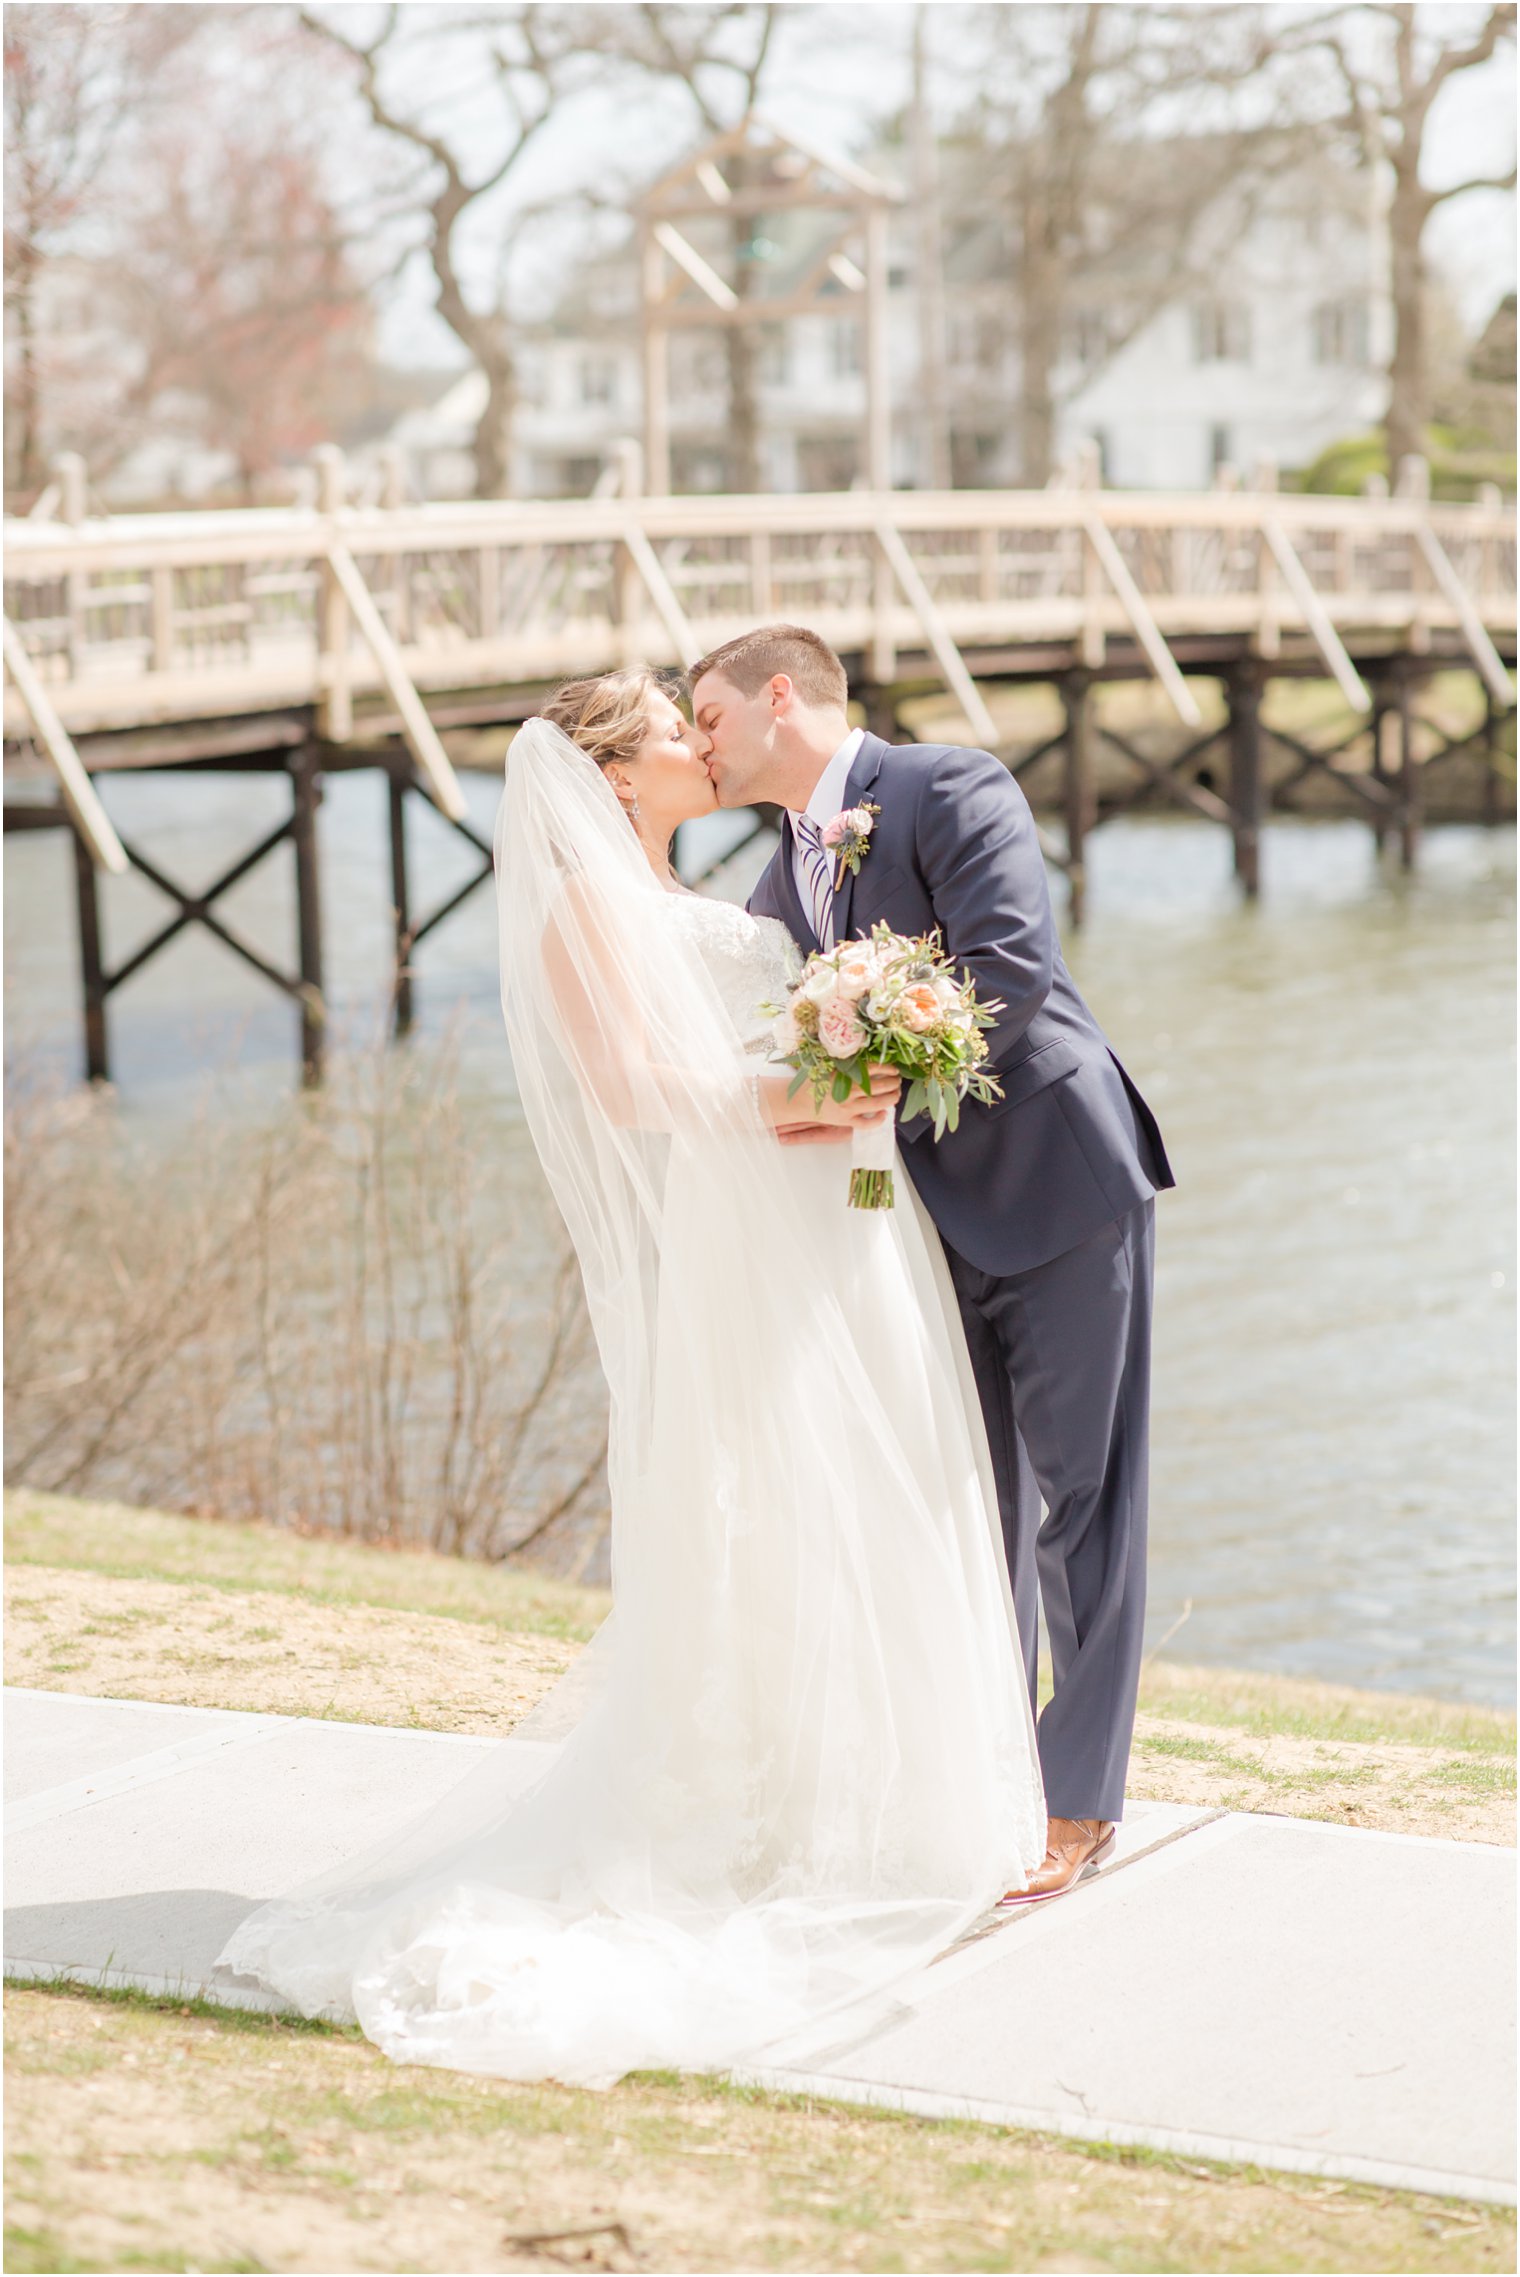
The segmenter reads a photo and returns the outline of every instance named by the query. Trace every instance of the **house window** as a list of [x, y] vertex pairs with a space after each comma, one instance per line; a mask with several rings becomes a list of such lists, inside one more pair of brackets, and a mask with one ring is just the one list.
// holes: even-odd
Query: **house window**
[[763, 384], [779, 387], [786, 384], [790, 375], [790, 344], [785, 330], [779, 326], [766, 326], [761, 335], [758, 357], [758, 375]]
[[799, 483], [804, 491], [842, 492], [852, 486], [859, 469], [859, 445], [852, 436], [799, 436], [797, 446]]
[[1111, 351], [1113, 333], [1109, 313], [1101, 309], [1079, 309], [1073, 315], [1070, 334], [1071, 352], [1076, 362], [1085, 367], [1102, 363]]
[[670, 345], [670, 387], [672, 395], [679, 399], [722, 389], [726, 383], [728, 366], [725, 350], [721, 344], [695, 337], [691, 334], [678, 334]]
[[858, 321], [853, 319], [839, 319], [831, 325], [831, 371], [835, 377], [849, 377], [858, 375], [862, 368], [862, 350], [861, 327]]
[[582, 356], [580, 366], [580, 401], [585, 405], [612, 405], [617, 395], [617, 364], [612, 356], [592, 351]]
[[1201, 303], [1193, 309], [1193, 332], [1194, 362], [1201, 364], [1216, 362], [1249, 362], [1251, 352], [1250, 310], [1238, 303]]
[[1228, 426], [1223, 424], [1213, 424], [1209, 430], [1209, 470], [1211, 479], [1217, 475], [1221, 466], [1232, 463], [1231, 432]]
[[1320, 304], [1311, 313], [1313, 356], [1315, 364], [1365, 367], [1369, 360], [1368, 311], [1364, 301], [1353, 299]]
[[1109, 435], [1107, 429], [1095, 429], [1090, 432], [1089, 442], [1096, 447], [1100, 482], [1106, 487], [1111, 481], [1111, 448]]
[[947, 344], [949, 360], [952, 365], [986, 374], [996, 374], [1001, 368], [1004, 352], [1004, 334], [999, 318], [983, 311], [953, 311], [949, 319]]

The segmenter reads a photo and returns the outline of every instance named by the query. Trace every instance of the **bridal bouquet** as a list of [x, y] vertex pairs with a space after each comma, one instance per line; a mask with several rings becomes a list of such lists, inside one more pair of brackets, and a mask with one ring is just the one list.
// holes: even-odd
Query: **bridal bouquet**
[[[868, 940], [852, 939], [810, 956], [784, 1004], [761, 1007], [773, 1017], [772, 1039], [779, 1056], [798, 1071], [787, 1096], [810, 1084], [815, 1107], [830, 1095], [844, 1102], [854, 1084], [870, 1093], [870, 1066], [890, 1066], [905, 1079], [904, 1118], [926, 1111], [933, 1117], [935, 1140], [957, 1127], [961, 1100], [969, 1096], [985, 1103], [1001, 1095], [1001, 1085], [982, 1065], [988, 1051], [983, 1033], [1003, 1004], [978, 1005], [971, 982], [957, 978], [937, 936], [905, 938], [878, 922]], [[895, 1126], [890, 1117], [853, 1133], [849, 1202], [853, 1207], [875, 1209], [893, 1207]]]

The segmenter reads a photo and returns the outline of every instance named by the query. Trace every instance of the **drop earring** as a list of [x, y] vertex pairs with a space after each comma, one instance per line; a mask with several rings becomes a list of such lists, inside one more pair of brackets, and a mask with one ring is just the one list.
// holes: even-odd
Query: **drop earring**
[[636, 792], [627, 810], [631, 821], [636, 826], [639, 820], [640, 808]]

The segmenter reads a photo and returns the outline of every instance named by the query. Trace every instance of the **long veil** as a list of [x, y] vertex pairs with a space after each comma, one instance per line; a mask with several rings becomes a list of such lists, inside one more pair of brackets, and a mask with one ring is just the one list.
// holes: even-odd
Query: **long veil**
[[858, 2025], [869, 2003], [950, 1942], [1043, 1854], [1044, 1805], [980, 1415], [942, 1255], [915, 1211], [847, 1212], [834, 1150], [781, 1150], [755, 1094], [764, 1028], [719, 985], [684, 907], [657, 883], [600, 769], [550, 722], [530, 720], [513, 741], [496, 835], [503, 1007], [522, 1104], [551, 1190], [575, 1244], [611, 1403], [612, 1615], [549, 1700], [434, 1808], [383, 1844], [254, 1913], [228, 1941], [220, 1965], [271, 1985], [309, 2012], [351, 2017], [397, 2058], [504, 2075], [606, 2084], [634, 2066], [709, 2068], [764, 2051], [798, 2060]]

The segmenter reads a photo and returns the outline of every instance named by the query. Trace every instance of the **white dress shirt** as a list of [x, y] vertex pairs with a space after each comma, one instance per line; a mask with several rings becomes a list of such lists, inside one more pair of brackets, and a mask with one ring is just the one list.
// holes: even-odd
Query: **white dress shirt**
[[[845, 808], [848, 777], [863, 740], [864, 728], [854, 728], [844, 739], [825, 767], [803, 811], [821, 828]], [[804, 866], [804, 850], [794, 831], [792, 854], [795, 881], [803, 909], [810, 912], [812, 907], [811, 890]], [[832, 938], [821, 946], [832, 946]]]

